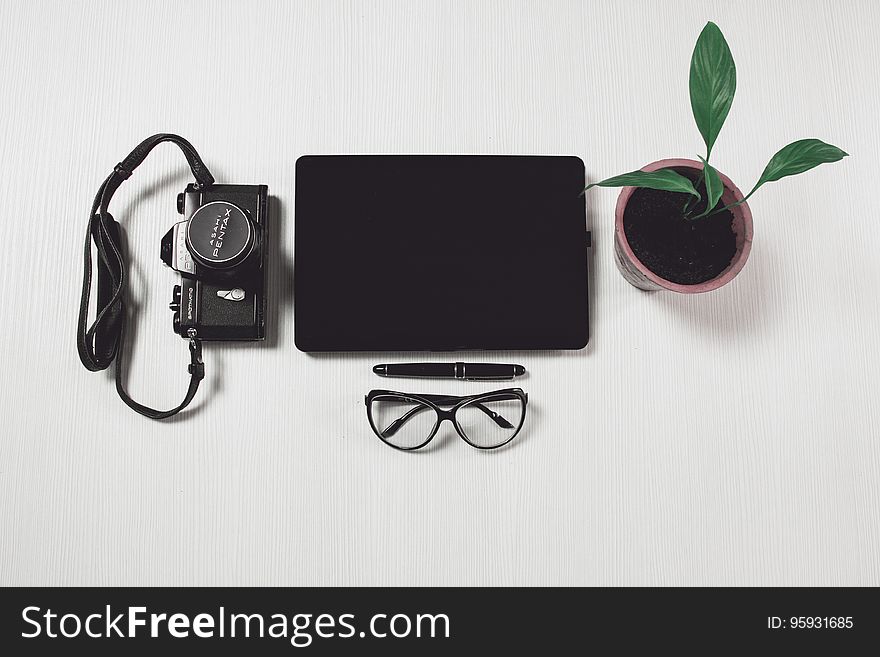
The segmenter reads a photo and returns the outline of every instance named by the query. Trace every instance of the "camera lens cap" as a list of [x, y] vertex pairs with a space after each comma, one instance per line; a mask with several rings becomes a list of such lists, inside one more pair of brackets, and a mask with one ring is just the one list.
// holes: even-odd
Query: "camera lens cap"
[[239, 207], [224, 201], [213, 201], [199, 207], [187, 222], [186, 233], [186, 244], [194, 259], [206, 267], [214, 269], [227, 269], [237, 266], [249, 255], [254, 242], [254, 228], [251, 221]]

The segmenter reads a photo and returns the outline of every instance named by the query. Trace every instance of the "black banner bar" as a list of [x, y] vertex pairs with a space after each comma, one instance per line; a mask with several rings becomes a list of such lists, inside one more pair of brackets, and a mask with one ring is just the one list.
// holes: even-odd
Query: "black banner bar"
[[197, 650], [212, 654], [296, 654], [341, 654], [365, 649], [390, 654], [441, 655], [456, 650], [526, 651], [612, 649], [619, 651], [658, 649], [713, 654], [719, 650], [771, 650], [844, 651], [879, 642], [877, 589], [803, 588], [668, 588], [658, 589], [624, 588], [589, 589], [570, 588], [6, 588], [0, 606], [0, 645], [18, 649], [8, 654], [62, 654], [69, 649], [86, 649], [90, 655], [148, 654], [191, 655]]

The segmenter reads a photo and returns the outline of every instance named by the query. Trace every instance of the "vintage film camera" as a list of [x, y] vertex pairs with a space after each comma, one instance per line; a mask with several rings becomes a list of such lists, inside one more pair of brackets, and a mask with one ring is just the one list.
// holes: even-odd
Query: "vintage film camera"
[[182, 275], [181, 283], [174, 286], [172, 303], [174, 331], [184, 337], [198, 336], [201, 340], [262, 340], [265, 336], [265, 267], [268, 211], [268, 193], [266, 185], [235, 185], [215, 184], [203, 189], [191, 184], [178, 197], [178, 210], [186, 219], [174, 225], [161, 240], [161, 260]]

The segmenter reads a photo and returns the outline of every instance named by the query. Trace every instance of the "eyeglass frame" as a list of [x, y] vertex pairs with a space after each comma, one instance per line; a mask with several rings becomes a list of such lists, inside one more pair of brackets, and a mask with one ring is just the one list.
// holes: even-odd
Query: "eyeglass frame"
[[[497, 449], [508, 444], [518, 435], [524, 424], [528, 405], [528, 395], [520, 388], [508, 388], [473, 395], [461, 396], [456, 395], [420, 394], [406, 393], [398, 391], [376, 389], [370, 391], [365, 397], [365, 402], [369, 424], [374, 432], [384, 444], [400, 451], [415, 451], [428, 445], [438, 432], [441, 424], [447, 419], [451, 422], [459, 436], [469, 445], [477, 449], [487, 451]], [[489, 401], [501, 394], [515, 396], [522, 404], [522, 412], [519, 422], [511, 436], [503, 442], [492, 446], [480, 446], [469, 440], [456, 419], [457, 410], [467, 405], [476, 405], [482, 400]], [[413, 447], [402, 447], [389, 442], [376, 425], [372, 413], [372, 402], [378, 397], [383, 396], [400, 397], [399, 401], [412, 401], [417, 402], [434, 410], [437, 418], [431, 433], [421, 444]], [[498, 423], [497, 416], [506, 422], [506, 419], [482, 406], [482, 410]], [[440, 405], [449, 405], [451, 401], [452, 407], [445, 411]], [[398, 418], [397, 422], [403, 418]]]

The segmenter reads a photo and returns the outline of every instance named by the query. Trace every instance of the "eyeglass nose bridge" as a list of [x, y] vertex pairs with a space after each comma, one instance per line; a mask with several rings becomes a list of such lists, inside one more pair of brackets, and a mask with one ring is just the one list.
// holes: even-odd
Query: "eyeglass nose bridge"
[[438, 418], [438, 427], [443, 421], [448, 420], [455, 425], [454, 416], [454, 411], [450, 410], [439, 409], [437, 412]]

